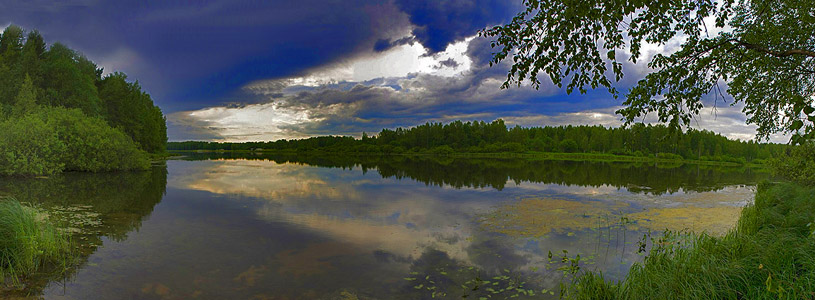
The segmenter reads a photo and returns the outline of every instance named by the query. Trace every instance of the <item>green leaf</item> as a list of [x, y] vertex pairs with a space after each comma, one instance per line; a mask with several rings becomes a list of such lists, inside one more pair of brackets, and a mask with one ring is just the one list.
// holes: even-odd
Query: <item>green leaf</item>
[[799, 120], [794, 120], [796, 121], [793, 121], [790, 127], [791, 130], [797, 130], [803, 127], [803, 121]]

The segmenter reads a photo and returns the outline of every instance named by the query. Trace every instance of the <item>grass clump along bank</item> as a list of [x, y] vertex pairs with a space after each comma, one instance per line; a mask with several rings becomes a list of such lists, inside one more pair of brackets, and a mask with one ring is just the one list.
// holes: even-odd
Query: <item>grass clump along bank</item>
[[642, 263], [635, 264], [622, 282], [606, 282], [601, 274], [588, 272], [576, 277], [564, 291], [564, 298], [583, 299], [815, 299], [815, 213], [815, 188], [792, 183], [764, 184], [759, 185], [754, 204], [745, 208], [736, 227], [724, 237], [713, 237], [705, 234], [685, 236], [681, 235], [659, 241], [653, 247]]
[[69, 258], [70, 252], [70, 243], [67, 235], [48, 223], [38, 211], [13, 199], [0, 199], [0, 276], [3, 280], [4, 288], [17, 285], [28, 276], [45, 267], [64, 267]]

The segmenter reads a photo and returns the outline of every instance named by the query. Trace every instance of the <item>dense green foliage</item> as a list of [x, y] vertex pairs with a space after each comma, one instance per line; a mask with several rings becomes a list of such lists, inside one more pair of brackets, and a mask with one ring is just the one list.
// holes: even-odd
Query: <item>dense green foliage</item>
[[38, 114], [48, 122], [52, 129], [67, 148], [62, 158], [66, 170], [75, 171], [89, 171], [94, 172], [120, 170], [143, 170], [149, 168], [149, 161], [147, 155], [144, 151], [139, 150], [138, 145], [129, 137], [121, 131], [113, 128], [100, 118], [86, 116], [79, 109], [45, 108]]
[[143, 170], [149, 167], [148, 155], [144, 152], [160, 153], [165, 151], [166, 137], [166, 125], [162, 113], [137, 83], [128, 83], [124, 74], [115, 73], [103, 78], [101, 69], [81, 55], [61, 44], [55, 44], [48, 48], [39, 34], [32, 30], [24, 40], [23, 30], [16, 26], [8, 26], [0, 37], [0, 129], [0, 175], [49, 175], [64, 171], [84, 171]]
[[164, 152], [167, 138], [165, 119], [160, 109], [155, 106], [150, 96], [135, 82], [127, 82], [124, 73], [114, 73], [103, 77], [102, 69], [82, 55], [61, 44], [56, 43], [48, 47], [40, 34], [36, 31], [29, 32], [26, 38], [24, 31], [19, 27], [11, 25], [0, 36], [0, 116], [9, 117], [15, 119], [35, 109], [35, 104], [45, 107], [79, 108], [87, 117], [102, 119], [111, 127], [121, 130], [143, 150], [153, 153]]
[[815, 144], [811, 143], [805, 143], [786, 150], [784, 154], [769, 160], [771, 169], [776, 175], [780, 176], [803, 185], [815, 185]]
[[69, 254], [70, 246], [67, 236], [59, 231], [52, 225], [45, 221], [35, 209], [24, 205], [14, 199], [0, 199], [0, 276], [4, 281], [9, 280], [13, 283], [17, 283], [25, 276], [48, 264], [64, 264]]
[[62, 157], [66, 147], [52, 127], [36, 115], [31, 114], [7, 120], [0, 123], [0, 148], [0, 175], [50, 175], [62, 171], [65, 165]]
[[107, 76], [98, 83], [100, 98], [104, 100], [106, 110], [104, 114], [111, 126], [121, 129], [145, 150], [151, 153], [159, 153], [164, 152], [167, 140], [166, 131], [166, 123], [160, 109], [153, 105], [150, 95], [142, 91], [137, 81], [129, 83], [125, 74], [117, 72]]
[[[576, 89], [584, 93], [588, 88], [607, 87], [615, 97], [619, 94], [608, 77], [618, 81], [624, 76], [622, 59], [635, 62], [647, 53], [644, 48], [648, 44], [663, 45], [677, 43], [681, 47], [673, 53], [655, 54], [647, 66], [655, 69], [626, 93], [625, 107], [617, 111], [630, 123], [649, 113], [656, 113], [660, 121], [688, 125], [703, 106], [703, 97], [711, 93], [719, 102], [742, 103], [749, 122], [758, 125], [758, 136], [764, 138], [775, 132], [791, 132], [796, 143], [815, 136], [815, 107], [811, 98], [815, 91], [815, 19], [815, 2], [808, 0], [765, 1], [761, 0], [658, 0], [648, 1], [606, 0], [602, 1], [524, 0], [524, 9], [510, 23], [481, 31], [482, 35], [495, 38], [492, 45], [498, 47], [491, 64], [511, 58], [512, 66], [503, 87], [530, 82], [536, 88], [541, 85], [538, 75], [545, 74], [559, 87], [568, 81], [566, 89], [569, 93]], [[725, 93], [731, 94], [733, 101], [726, 101]]]
[[617, 283], [604, 282], [601, 275], [589, 273], [578, 277], [566, 293], [567, 298], [588, 299], [811, 299], [815, 288], [815, 229], [812, 224], [815, 219], [815, 189], [798, 186], [790, 183], [773, 185], [765, 184], [759, 186], [754, 204], [745, 208], [736, 228], [724, 237], [713, 237], [705, 235], [691, 236], [689, 241], [682, 242], [681, 235], [662, 239], [655, 245], [642, 263], [634, 265], [624, 281]]
[[120, 170], [143, 170], [149, 167], [148, 157], [130, 138], [120, 131], [109, 126], [100, 118], [88, 117], [78, 109], [67, 109], [59, 107], [37, 108], [36, 112], [10, 118], [0, 123], [3, 129], [0, 133], [0, 175], [21, 175], [25, 176], [50, 175], [66, 170], [73, 171], [89, 171], [94, 172]]
[[506, 152], [588, 152], [643, 156], [654, 155], [667, 158], [678, 158], [740, 162], [768, 159], [783, 150], [784, 145], [737, 141], [731, 140], [709, 131], [689, 130], [683, 133], [662, 125], [646, 125], [639, 123], [627, 128], [607, 128], [600, 126], [516, 127], [508, 128], [501, 119], [489, 123], [456, 121], [448, 124], [430, 123], [410, 128], [384, 129], [377, 136], [369, 137], [365, 133], [360, 140], [351, 137], [327, 136], [296, 140], [280, 140], [273, 142], [224, 143], [210, 142], [173, 142], [168, 144], [168, 150], [249, 150], [264, 149], [286, 151], [302, 151], [319, 150], [331, 152], [399, 153], [409, 152], [427, 152], [443, 154], [454, 152], [483, 153]]

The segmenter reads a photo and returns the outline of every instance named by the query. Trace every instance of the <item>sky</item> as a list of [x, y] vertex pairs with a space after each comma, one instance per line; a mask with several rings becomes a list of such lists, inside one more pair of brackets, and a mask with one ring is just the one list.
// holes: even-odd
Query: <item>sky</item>
[[[621, 126], [620, 116], [614, 114], [624, 100], [614, 98], [604, 89], [569, 94], [544, 79], [539, 91], [527, 86], [500, 89], [509, 69], [510, 62], [489, 66], [493, 51], [489, 39], [477, 36], [480, 29], [506, 23], [521, 9], [521, 1], [491, 0], [369, 0], [181, 1], [103, 1], [99, 0], [27, 1], [6, 0], [0, 3], [0, 28], [11, 24], [39, 30], [49, 44], [58, 41], [81, 52], [109, 73], [119, 71], [138, 81], [167, 116], [169, 140], [260, 141], [327, 135], [361, 136], [362, 132], [376, 133], [385, 128], [408, 127], [431, 122], [466, 121], [504, 119], [508, 125], [535, 126], [578, 124]], [[712, 95], [691, 128], [712, 130], [728, 137], [747, 140], [755, 137], [755, 126], [747, 125], [741, 107], [713, 101]], [[650, 71], [645, 64], [624, 64], [625, 76], [616, 86], [624, 92]], [[643, 57], [676, 50], [676, 42], [665, 45], [646, 45]], [[789, 137], [775, 136], [770, 140], [785, 143]], [[643, 121], [655, 121], [655, 115]]]

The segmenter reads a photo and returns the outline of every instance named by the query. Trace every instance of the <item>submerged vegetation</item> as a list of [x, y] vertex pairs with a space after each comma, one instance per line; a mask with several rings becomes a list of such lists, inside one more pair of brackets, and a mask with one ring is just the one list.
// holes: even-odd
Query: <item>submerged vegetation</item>
[[24, 31], [19, 27], [12, 25], [7, 27], [0, 36], [0, 129], [0, 175], [22, 175], [26, 176], [49, 175], [65, 171], [84, 171], [143, 170], [149, 167], [148, 153], [161, 153], [165, 151], [166, 127], [164, 116], [147, 93], [143, 92], [137, 83], [127, 83], [125, 74], [115, 73], [102, 77], [103, 70], [82, 55], [57, 42], [48, 48], [38, 31], [30, 31], [24, 39]]
[[44, 267], [51, 266], [64, 266], [69, 257], [71, 246], [67, 234], [60, 231], [51, 224], [35, 209], [12, 199], [0, 199], [0, 276], [4, 281], [4, 286], [17, 284], [28, 275]]
[[261, 150], [303, 152], [318, 151], [341, 153], [361, 153], [384, 154], [419, 153], [443, 154], [462, 153], [498, 153], [503, 152], [518, 153], [541, 152], [554, 153], [586, 153], [657, 158], [665, 160], [679, 160], [684, 159], [731, 162], [735, 163], [760, 162], [773, 157], [784, 149], [785, 145], [748, 142], [733, 140], [709, 131], [689, 129], [685, 132], [667, 126], [636, 124], [627, 128], [607, 128], [602, 126], [516, 127], [508, 128], [501, 119], [489, 123], [456, 121], [448, 124], [430, 123], [410, 128], [384, 129], [377, 135], [370, 137], [364, 132], [361, 139], [344, 136], [326, 136], [295, 140], [280, 140], [272, 142], [222, 143], [214, 142], [168, 142], [169, 150]]

